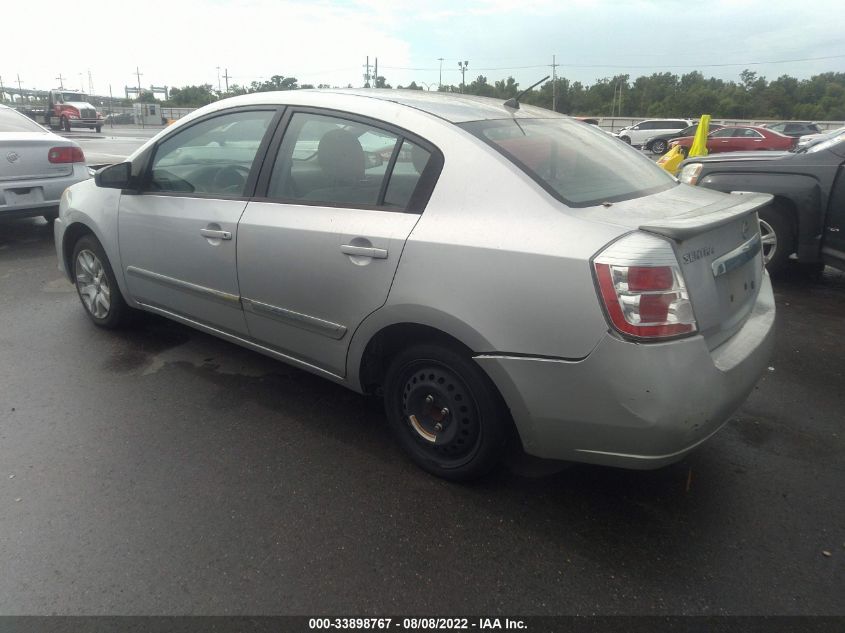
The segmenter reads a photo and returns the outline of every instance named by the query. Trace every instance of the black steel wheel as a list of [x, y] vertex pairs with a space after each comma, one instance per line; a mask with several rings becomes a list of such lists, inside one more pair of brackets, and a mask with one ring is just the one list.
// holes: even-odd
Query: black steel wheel
[[506, 449], [511, 425], [509, 411], [489, 378], [467, 356], [447, 347], [438, 345], [417, 345], [399, 353], [389, 365], [385, 387], [385, 404], [388, 422], [394, 435], [402, 447], [417, 464], [432, 474], [451, 480], [468, 480], [482, 476], [497, 464]]
[[651, 152], [655, 155], [661, 155], [665, 153], [667, 149], [668, 145], [667, 141], [662, 139], [658, 139], [653, 142], [651, 146]]

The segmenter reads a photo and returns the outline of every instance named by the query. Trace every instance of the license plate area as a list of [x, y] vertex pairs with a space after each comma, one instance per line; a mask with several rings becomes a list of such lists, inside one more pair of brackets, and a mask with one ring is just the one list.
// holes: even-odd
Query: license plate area
[[43, 190], [41, 187], [32, 187], [30, 188], [8, 188], [3, 191], [6, 205], [15, 206], [40, 203], [44, 201]]

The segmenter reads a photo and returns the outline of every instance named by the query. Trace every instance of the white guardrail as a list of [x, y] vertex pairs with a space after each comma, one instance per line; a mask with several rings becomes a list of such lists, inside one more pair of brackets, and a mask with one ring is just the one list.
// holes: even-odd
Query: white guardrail
[[[630, 118], [616, 117], [587, 117], [579, 116], [579, 118], [592, 118], [597, 120], [601, 129], [611, 132], [615, 132], [625, 127], [634, 125], [644, 120], [648, 120], [651, 118], [673, 118], [671, 117]], [[744, 125], [761, 126], [763, 125], [782, 122], [782, 119], [730, 119], [712, 118], [710, 122], [727, 126]], [[836, 129], [845, 126], [845, 121], [814, 121], [823, 131]], [[697, 120], [700, 117], [689, 117], [693, 120]]]

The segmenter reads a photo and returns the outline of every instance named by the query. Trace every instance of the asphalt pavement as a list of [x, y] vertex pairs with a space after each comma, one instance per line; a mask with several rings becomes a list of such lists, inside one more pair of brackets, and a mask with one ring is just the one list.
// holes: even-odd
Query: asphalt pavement
[[534, 460], [517, 455], [489, 477], [470, 486], [436, 480], [412, 465], [390, 440], [379, 403], [265, 357], [157, 317], [147, 316], [131, 329], [108, 333], [88, 321], [71, 284], [57, 271], [51, 229], [40, 219], [0, 221], [0, 614], [704, 614], [845, 614], [845, 354], [845, 275], [829, 270], [818, 279], [798, 270], [776, 281], [778, 343], [769, 371], [726, 427], [682, 462], [657, 471], [639, 472]]

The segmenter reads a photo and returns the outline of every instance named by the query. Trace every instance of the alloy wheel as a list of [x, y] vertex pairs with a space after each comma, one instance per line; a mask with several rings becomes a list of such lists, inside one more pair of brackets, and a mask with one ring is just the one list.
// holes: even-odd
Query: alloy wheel
[[85, 307], [92, 316], [98, 320], [107, 319], [111, 305], [111, 291], [103, 264], [94, 252], [85, 248], [78, 253], [75, 264], [75, 274], [77, 290]]
[[769, 223], [762, 219], [759, 220], [761, 239], [764, 263], [768, 264], [775, 255], [777, 251], [777, 235], [774, 229]]

